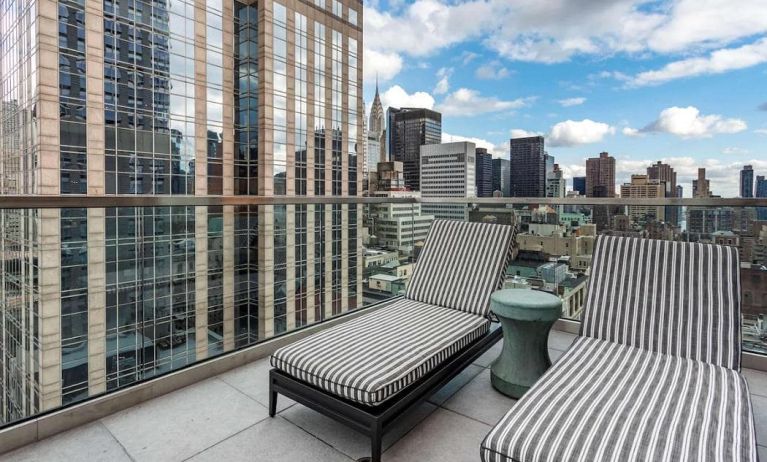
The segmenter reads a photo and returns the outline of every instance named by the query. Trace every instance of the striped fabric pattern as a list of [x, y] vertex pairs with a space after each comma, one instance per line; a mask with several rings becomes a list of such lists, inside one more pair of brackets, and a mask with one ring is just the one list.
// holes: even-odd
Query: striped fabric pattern
[[488, 332], [490, 323], [487, 319], [464, 312], [406, 299], [399, 299], [389, 306], [341, 325], [313, 335], [278, 350], [271, 356], [271, 365], [294, 377], [350, 400], [372, 406], [380, 404], [426, 374], [452, 355]]
[[490, 295], [502, 287], [505, 270], [515, 254], [515, 226], [483, 223], [470, 223], [448, 220], [436, 220], [432, 224], [423, 249], [419, 257], [406, 294], [407, 298], [431, 304], [455, 309], [483, 316], [488, 316]]
[[581, 336], [570, 349], [492, 430], [481, 444], [481, 457], [484, 462], [691, 461], [757, 461], [757, 456], [751, 403], [746, 381], [737, 371], [699, 361], [656, 353], [616, 343]]
[[596, 242], [581, 331], [581, 335], [610, 341], [680, 357], [694, 359], [736, 370], [740, 369], [740, 288], [738, 251], [735, 247], [608, 236], [599, 236]]

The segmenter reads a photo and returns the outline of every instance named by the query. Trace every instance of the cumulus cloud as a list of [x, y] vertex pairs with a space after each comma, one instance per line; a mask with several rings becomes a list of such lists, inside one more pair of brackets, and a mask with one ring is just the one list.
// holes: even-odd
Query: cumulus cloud
[[[698, 59], [712, 63], [691, 61], [662, 71], [673, 74], [680, 72], [678, 68], [692, 67], [698, 73], [720, 72], [759, 61], [741, 56], [737, 59], [730, 52], [737, 50], [741, 54], [759, 54], [758, 50], [749, 51], [749, 47], [758, 48], [767, 29], [767, 3], [763, 0], [738, 0], [735, 5], [732, 0], [678, 0], [667, 3], [649, 2], [645, 0], [556, 0], [544, 1], [470, 0], [459, 2], [444, 0], [416, 0], [409, 3], [401, 2], [385, 11], [375, 2], [366, 4], [365, 25], [366, 43], [379, 52], [422, 58], [467, 40], [479, 39], [486, 46], [507, 59], [532, 62], [551, 63], [566, 61], [578, 55], [606, 56], [621, 53], [636, 55], [651, 53], [692, 56], [682, 61]], [[663, 74], [648, 74], [642, 78], [661, 78]], [[727, 58], [739, 63], [722, 64]], [[475, 57], [464, 55], [464, 63]], [[743, 49], [727, 48], [736, 45]]]
[[528, 106], [534, 101], [534, 97], [519, 98], [512, 100], [502, 100], [498, 98], [490, 96], [483, 96], [476, 90], [465, 88], [461, 88], [450, 94], [436, 107], [439, 111], [448, 116], [464, 116], [469, 117], [481, 114], [513, 110]]
[[530, 131], [522, 129], [511, 129], [510, 132], [511, 138], [523, 138], [528, 137], [539, 136], [543, 135], [542, 133], [538, 132]]
[[475, 71], [475, 77], [479, 79], [490, 80], [498, 80], [503, 79], [511, 75], [511, 72], [498, 61], [493, 61], [478, 67]]
[[439, 95], [446, 94], [449, 89], [449, 79], [454, 69], [442, 67], [437, 73], [437, 75], [440, 79], [436, 85], [433, 91], [434, 95]]
[[474, 143], [477, 148], [484, 148], [496, 158], [502, 157], [505, 158], [509, 156], [509, 147], [504, 144], [497, 144], [485, 139], [474, 137], [469, 137], [458, 135], [454, 135], [442, 132], [442, 141], [443, 143], [468, 141]]
[[764, 129], [758, 129], [754, 130], [755, 133], [763, 135], [767, 135], [767, 128], [762, 128]]
[[637, 133], [659, 132], [672, 134], [685, 139], [690, 138], [707, 138], [717, 134], [731, 134], [741, 132], [747, 129], [746, 121], [736, 118], [725, 118], [720, 115], [702, 115], [695, 106], [679, 107], [674, 106], [663, 110], [657, 119], [641, 130], [627, 129]]
[[564, 107], [568, 107], [577, 106], [582, 104], [586, 101], [586, 97], [572, 97], [574, 98], [569, 98], [558, 100], [559, 104]]
[[602, 141], [606, 135], [614, 133], [615, 129], [608, 124], [587, 119], [584, 119], [580, 121], [568, 120], [558, 123], [552, 127], [548, 137], [548, 141], [551, 146], [572, 146], [595, 143]]
[[624, 127], [622, 130], [623, 135], [631, 137], [639, 137], [644, 135], [641, 131], [635, 128], [628, 127]]
[[411, 94], [409, 93], [399, 85], [395, 85], [390, 88], [381, 94], [382, 105], [386, 108], [391, 107], [399, 108], [406, 107], [416, 107], [420, 108], [433, 109], [435, 104], [435, 100], [429, 93], [420, 91]]
[[767, 37], [754, 43], [732, 48], [717, 50], [704, 57], [696, 57], [675, 61], [667, 64], [660, 69], [642, 72], [636, 75], [629, 83], [633, 86], [643, 86], [660, 84], [672, 80], [695, 76], [711, 74], [718, 74], [734, 70], [746, 68], [767, 62]]
[[364, 51], [364, 64], [363, 77], [366, 82], [374, 82], [377, 77], [381, 81], [388, 81], [395, 77], [401, 70], [403, 66], [403, 58], [396, 53], [388, 52], [381, 52], [365, 48]]

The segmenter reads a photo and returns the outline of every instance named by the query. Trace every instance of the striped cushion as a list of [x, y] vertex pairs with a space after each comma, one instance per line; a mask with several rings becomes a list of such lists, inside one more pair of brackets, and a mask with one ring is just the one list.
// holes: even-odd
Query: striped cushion
[[406, 294], [406, 298], [484, 316], [489, 314], [489, 299], [492, 292], [501, 288], [505, 270], [514, 254], [515, 248], [515, 226], [481, 223], [471, 223], [447, 220], [435, 220], [430, 228], [424, 248], [419, 257]]
[[660, 354], [615, 343], [580, 337], [571, 348], [489, 433], [480, 446], [483, 462], [640, 461], [757, 461], [755, 437], [749, 392], [744, 378], [736, 371], [698, 361]]
[[336, 395], [367, 405], [378, 405], [425, 375], [462, 348], [488, 332], [490, 322], [484, 318], [455, 310], [400, 298], [389, 306], [336, 327], [313, 335], [278, 350], [271, 357], [272, 366]]
[[607, 236], [600, 236], [596, 242], [581, 335], [612, 341], [645, 349], [697, 360], [738, 370], [740, 366], [740, 295], [739, 262], [737, 249], [733, 247]]

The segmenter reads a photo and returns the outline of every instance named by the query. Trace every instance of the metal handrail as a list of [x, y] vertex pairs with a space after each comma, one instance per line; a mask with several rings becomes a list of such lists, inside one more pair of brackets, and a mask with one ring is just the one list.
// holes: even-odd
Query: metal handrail
[[506, 197], [479, 198], [451, 197], [439, 197], [335, 196], [161, 196], [141, 195], [84, 196], [76, 195], [53, 196], [37, 195], [0, 195], [0, 209], [72, 208], [138, 207], [201, 206], [232, 206], [340, 204], [473, 204], [480, 206], [532, 205], [556, 205], [589, 206], [599, 205], [636, 206], [722, 207], [767, 207], [767, 198], [600, 198], [588, 197], [566, 198]]

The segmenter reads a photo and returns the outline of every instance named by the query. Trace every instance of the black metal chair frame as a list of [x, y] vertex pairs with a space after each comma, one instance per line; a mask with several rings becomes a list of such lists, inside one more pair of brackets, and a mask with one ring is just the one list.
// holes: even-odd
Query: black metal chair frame
[[383, 436], [402, 415], [427, 399], [451, 380], [486, 351], [502, 337], [502, 329], [492, 327], [489, 332], [449, 358], [436, 369], [405, 389], [401, 391], [378, 406], [369, 406], [351, 401], [330, 393], [306, 382], [297, 379], [274, 367], [270, 372], [269, 387], [269, 416], [274, 417], [276, 413], [277, 395], [281, 394], [345, 425], [371, 438], [371, 462], [380, 462], [381, 458]]

